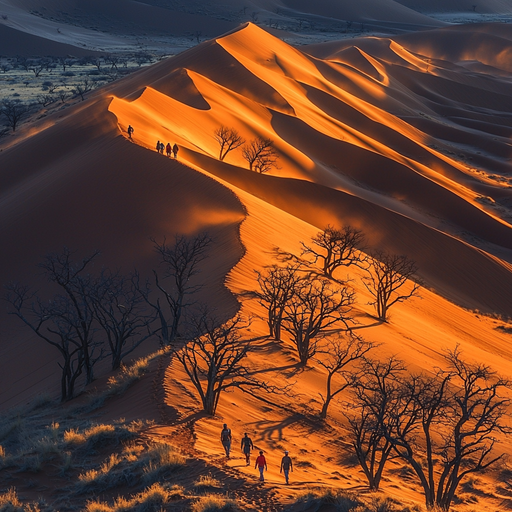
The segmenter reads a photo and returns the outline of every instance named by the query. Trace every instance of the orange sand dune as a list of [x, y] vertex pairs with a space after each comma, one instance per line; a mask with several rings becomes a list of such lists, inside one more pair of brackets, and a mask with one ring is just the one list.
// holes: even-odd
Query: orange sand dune
[[[359, 471], [342, 466], [346, 446], [340, 407], [334, 406], [325, 430], [316, 420], [326, 376], [315, 363], [300, 372], [289, 339], [278, 345], [265, 337], [264, 310], [253, 300], [234, 296], [256, 288], [255, 271], [275, 262], [275, 247], [300, 255], [301, 244], [327, 225], [351, 224], [365, 231], [370, 249], [384, 249], [414, 258], [424, 281], [421, 297], [393, 307], [388, 324], [376, 323], [360, 271], [348, 270], [358, 297], [354, 312], [358, 334], [379, 344], [378, 357], [399, 353], [411, 370], [428, 370], [443, 364], [442, 352], [458, 344], [469, 359], [483, 361], [510, 378], [512, 354], [506, 322], [471, 310], [509, 315], [512, 304], [512, 197], [510, 175], [512, 113], [510, 76], [505, 61], [484, 58], [487, 43], [495, 54], [508, 51], [509, 38], [483, 25], [474, 27], [475, 49], [466, 37], [470, 29], [456, 27], [399, 38], [373, 38], [306, 48], [307, 54], [276, 39], [252, 24], [150, 67], [95, 92], [89, 100], [28, 125], [0, 151], [0, 239], [7, 250], [0, 252], [0, 284], [13, 279], [36, 284], [45, 295], [51, 292], [36, 266], [42, 255], [69, 245], [79, 256], [98, 248], [103, 252], [97, 264], [150, 274], [156, 263], [150, 239], [208, 230], [216, 242], [202, 275], [206, 284], [201, 297], [227, 319], [238, 309], [254, 320], [245, 335], [256, 338], [257, 350], [247, 363], [275, 384], [294, 383], [293, 398], [279, 397], [274, 406], [238, 392], [222, 397], [216, 418], [198, 416], [199, 403], [176, 360], [168, 366], [163, 384], [166, 406], [178, 425], [159, 425], [151, 435], [169, 437], [176, 428], [189, 428], [195, 455], [225, 469], [225, 461], [219, 458], [218, 427], [227, 421], [233, 429], [236, 447], [243, 432], [250, 432], [258, 449], [265, 449], [269, 462], [268, 482], [286, 500], [307, 483], [359, 489], [365, 481]], [[55, 352], [25, 331], [3, 308], [0, 314], [0, 409], [18, 404], [41, 392], [56, 393], [58, 379]], [[279, 155], [279, 167], [265, 176], [249, 171], [240, 151], [232, 152], [220, 163], [213, 132], [221, 123], [236, 128], [247, 139], [258, 136], [271, 138]], [[144, 397], [151, 392], [146, 384], [101, 414], [114, 419], [119, 411], [155, 417], [156, 410]], [[422, 503], [415, 482], [402, 480], [398, 467], [386, 474], [384, 490], [407, 503]], [[277, 465], [285, 447], [298, 463], [290, 489], [284, 489]], [[155, 153], [156, 139], [180, 145], [178, 162]], [[236, 449], [227, 469], [252, 481], [255, 472], [244, 466]], [[479, 497], [478, 510], [496, 510], [498, 506], [510, 506], [510, 498]], [[428, 36], [450, 39], [450, 54], [440, 54]], [[492, 479], [481, 478], [490, 494], [496, 492]], [[136, 129], [132, 143], [125, 137], [128, 123]], [[97, 370], [103, 381], [108, 371], [106, 363]], [[512, 454], [510, 442], [501, 448]], [[475, 506], [459, 505], [462, 512]]]
[[[327, 225], [356, 225], [367, 235], [369, 247], [407, 255], [417, 262], [424, 285], [419, 298], [393, 308], [389, 324], [376, 323], [360, 271], [348, 270], [358, 297], [354, 312], [359, 334], [380, 344], [379, 357], [398, 353], [412, 370], [428, 370], [443, 363], [442, 352], [459, 344], [468, 358], [485, 362], [510, 377], [510, 340], [505, 321], [471, 311], [509, 315], [512, 307], [512, 199], [510, 170], [512, 123], [511, 82], [505, 65], [498, 76], [488, 74], [490, 63], [482, 59], [479, 73], [432, 51], [421, 53], [420, 37], [427, 47], [430, 32], [417, 35], [413, 45], [406, 38], [357, 40], [351, 48], [346, 42], [312, 47], [300, 52], [251, 24], [138, 72], [97, 92], [87, 101], [29, 126], [0, 153], [0, 239], [8, 250], [0, 253], [0, 282], [16, 279], [46, 287], [36, 268], [41, 255], [67, 245], [81, 254], [98, 248], [103, 251], [101, 264], [139, 269], [146, 276], [156, 264], [149, 238], [209, 230], [216, 243], [204, 274], [206, 285], [203, 295], [226, 318], [238, 309], [255, 319], [246, 334], [257, 339], [258, 352], [248, 362], [276, 383], [296, 381], [294, 403], [285, 398], [271, 408], [237, 391], [221, 399], [216, 419], [196, 416], [199, 405], [175, 360], [167, 370], [164, 385], [167, 406], [183, 424], [189, 425], [198, 455], [219, 465], [218, 426], [229, 421], [237, 435], [248, 430], [273, 461], [269, 474], [272, 485], [280, 486], [276, 463], [284, 447], [290, 447], [297, 457], [311, 462], [295, 474], [296, 482], [351, 487], [364, 485], [360, 474], [352, 469], [341, 481], [338, 459], [344, 442], [332, 447], [311, 417], [318, 411], [325, 375], [314, 363], [302, 373], [288, 339], [278, 345], [267, 339], [262, 308], [253, 300], [236, 301], [233, 295], [256, 289], [255, 272], [275, 262], [275, 247], [299, 255], [301, 244]], [[55, 391], [55, 354], [3, 313], [0, 319], [0, 408], [18, 403], [41, 390]], [[235, 128], [247, 139], [259, 136], [273, 139], [280, 165], [266, 176], [249, 171], [240, 151], [230, 153], [221, 163], [213, 131], [222, 124]], [[466, 29], [449, 28], [430, 33], [459, 43], [452, 55], [465, 55]], [[398, 477], [385, 482], [385, 489], [413, 502], [421, 501], [416, 485], [407, 483], [397, 492]], [[156, 140], [180, 145], [178, 162], [154, 152]], [[474, 28], [478, 41], [497, 43], [488, 26]], [[341, 437], [342, 414], [333, 411], [331, 435]], [[249, 468], [241, 467], [237, 454], [230, 468], [252, 478]], [[496, 503], [489, 498], [479, 509], [496, 510]], [[125, 137], [128, 124], [136, 128], [132, 143]], [[169, 435], [174, 427], [162, 426], [154, 435]]]

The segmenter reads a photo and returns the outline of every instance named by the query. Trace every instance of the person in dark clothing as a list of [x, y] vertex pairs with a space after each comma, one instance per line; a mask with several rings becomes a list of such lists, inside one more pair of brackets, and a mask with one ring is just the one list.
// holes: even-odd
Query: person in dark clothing
[[156, 145], [156, 149], [159, 154], [161, 150], [160, 144], [160, 141], [158, 140]]
[[169, 158], [171, 155], [172, 149], [170, 143], [167, 143], [166, 149], [166, 153]]
[[177, 158], [178, 153], [179, 149], [178, 145], [175, 143], [173, 146], [174, 159], [175, 158]]
[[224, 424], [221, 433], [221, 437], [220, 435], [221, 442], [225, 450], [226, 456], [229, 460], [230, 456], [230, 451], [232, 438], [231, 433], [231, 429], [227, 428], [227, 424]]
[[254, 449], [253, 443], [251, 439], [248, 435], [249, 434], [245, 433], [244, 436], [241, 441], [241, 449], [243, 452], [246, 458], [246, 465], [249, 466], [250, 464], [250, 460], [251, 450]]
[[255, 469], [258, 468], [260, 475], [259, 481], [264, 481], [264, 477], [263, 474], [264, 470], [267, 471], [267, 465], [266, 460], [263, 454], [263, 451], [260, 451], [255, 464]]
[[288, 454], [290, 452], [286, 451], [283, 453], [285, 454], [281, 462], [280, 473], [284, 473], [286, 484], [289, 485], [289, 475], [290, 469], [293, 473], [293, 464], [291, 459]]
[[132, 135], [134, 131], [133, 127], [130, 124], [127, 129], [128, 136], [131, 140], [132, 136]]

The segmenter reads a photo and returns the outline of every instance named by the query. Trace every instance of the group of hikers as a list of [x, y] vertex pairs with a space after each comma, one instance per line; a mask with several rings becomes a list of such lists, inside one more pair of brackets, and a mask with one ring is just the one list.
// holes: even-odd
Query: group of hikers
[[[168, 157], [174, 156], [175, 160], [177, 158], [179, 149], [178, 145], [175, 143], [172, 147], [170, 143], [166, 145], [158, 140], [156, 146], [156, 151], [163, 155], [165, 150]], [[134, 128], [130, 125], [128, 125], [127, 132], [129, 139], [131, 139], [134, 132]]]
[[[220, 439], [225, 451], [227, 459], [229, 459], [230, 455], [232, 439], [231, 429], [228, 428], [227, 424], [224, 424], [221, 432]], [[292, 460], [289, 456], [289, 452], [285, 451], [281, 461], [280, 473], [284, 474], [286, 485], [289, 485], [289, 475], [290, 471], [293, 472], [293, 465]], [[254, 448], [253, 442], [246, 432], [241, 441], [241, 449], [245, 456], [247, 466], [250, 466], [250, 460], [251, 452]], [[260, 481], [264, 482], [264, 471], [267, 471], [267, 462], [263, 452], [261, 449], [255, 463], [255, 469], [259, 469]]]
[[169, 142], [165, 147], [164, 143], [157, 141], [156, 149], [160, 154], [164, 154], [164, 150], [165, 150], [168, 157], [171, 157], [173, 153], [175, 159], [177, 157], [179, 149], [176, 143], [172, 146]]

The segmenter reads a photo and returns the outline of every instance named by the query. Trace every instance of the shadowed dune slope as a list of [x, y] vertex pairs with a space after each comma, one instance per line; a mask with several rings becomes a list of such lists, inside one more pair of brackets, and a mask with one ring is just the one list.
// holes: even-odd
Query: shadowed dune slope
[[[136, 268], [146, 277], [158, 264], [150, 239], [171, 239], [177, 233], [192, 234], [207, 231], [215, 241], [202, 276], [205, 285], [200, 300], [207, 302], [212, 296], [220, 315], [232, 316], [237, 307], [236, 301], [223, 284], [226, 273], [240, 258], [243, 251], [238, 239], [238, 227], [245, 215], [242, 206], [231, 191], [214, 181], [176, 162], [167, 161], [127, 141], [118, 134], [115, 117], [107, 111], [109, 100], [100, 98], [44, 131], [12, 148], [0, 153], [0, 238], [5, 249], [0, 254], [0, 281], [2, 285], [12, 280], [33, 284], [46, 298], [52, 292], [36, 266], [47, 253], [60, 251], [65, 245], [75, 252], [78, 259], [96, 250], [102, 251], [95, 267], [99, 271], [103, 265], [129, 273]], [[0, 318], [0, 408], [6, 407], [44, 390], [56, 390], [56, 350], [34, 337], [13, 317], [7, 317], [3, 303]]]
[[66, 56], [70, 55], [78, 57], [98, 54], [97, 52], [58, 42], [17, 30], [8, 26], [0, 24], [0, 41], [1, 55], [9, 57], [24, 56], [28, 57], [33, 56]]

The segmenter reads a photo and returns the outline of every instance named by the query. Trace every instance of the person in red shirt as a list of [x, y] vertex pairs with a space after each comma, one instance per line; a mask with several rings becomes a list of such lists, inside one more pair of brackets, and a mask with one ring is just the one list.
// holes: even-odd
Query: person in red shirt
[[264, 471], [267, 471], [267, 465], [266, 460], [263, 454], [263, 451], [260, 451], [255, 464], [255, 469], [257, 468], [259, 469], [260, 477], [259, 481], [264, 481], [264, 477], [263, 475]]

